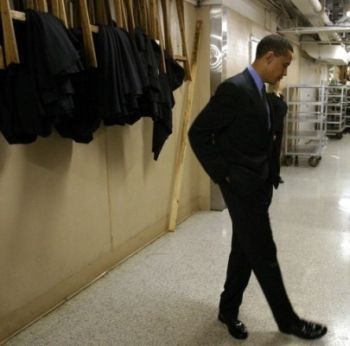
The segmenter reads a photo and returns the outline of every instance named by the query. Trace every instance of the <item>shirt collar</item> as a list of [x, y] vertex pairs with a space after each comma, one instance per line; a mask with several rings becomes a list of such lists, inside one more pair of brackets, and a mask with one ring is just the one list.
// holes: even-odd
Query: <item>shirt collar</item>
[[262, 93], [262, 89], [264, 85], [264, 83], [260, 76], [257, 72], [253, 67], [254, 66], [250, 65], [248, 66], [248, 70], [254, 81], [258, 89], [260, 94]]

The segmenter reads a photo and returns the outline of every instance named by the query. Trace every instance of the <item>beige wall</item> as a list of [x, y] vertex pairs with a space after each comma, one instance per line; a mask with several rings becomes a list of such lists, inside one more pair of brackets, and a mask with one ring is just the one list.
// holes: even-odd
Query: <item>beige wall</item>
[[227, 12], [227, 69], [227, 78], [240, 72], [244, 70], [247, 66], [249, 62], [249, 42], [252, 29], [252, 25], [250, 20], [242, 16], [236, 12], [228, 9]]
[[[186, 83], [175, 93], [176, 103], [173, 114], [174, 133], [167, 141], [157, 162], [153, 161], [151, 150], [152, 132], [152, 121], [144, 118], [133, 126], [102, 128], [96, 133], [94, 141], [88, 145], [78, 144], [55, 135], [28, 145], [8, 145], [1, 136], [0, 143], [0, 341], [67, 298], [102, 273], [167, 230], [176, 152], [179, 142], [181, 118], [184, 111], [187, 88]], [[200, 168], [193, 155], [190, 151], [186, 159], [183, 186], [180, 202], [179, 221], [184, 219], [200, 208], [207, 208], [209, 201], [209, 188], [208, 179]], [[208, 9], [196, 10], [194, 6], [186, 3], [186, 28], [189, 52], [191, 53], [197, 14], [205, 19], [201, 44], [198, 78], [194, 101], [193, 114], [197, 113], [209, 97]]]
[[[250, 43], [251, 37], [259, 39], [273, 32], [270, 31], [260, 23], [256, 23], [247, 18], [243, 15], [231, 9], [227, 9], [227, 25], [228, 29], [227, 38], [228, 43], [227, 46], [227, 78], [244, 70], [250, 62]], [[273, 16], [269, 16], [269, 27], [275, 28], [276, 24]]]

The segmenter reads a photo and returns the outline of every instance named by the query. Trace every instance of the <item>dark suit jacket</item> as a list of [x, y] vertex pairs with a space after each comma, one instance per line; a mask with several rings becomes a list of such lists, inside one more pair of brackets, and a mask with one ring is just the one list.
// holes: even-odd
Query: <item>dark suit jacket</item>
[[241, 73], [223, 82], [212, 97], [209, 102], [196, 118], [189, 131], [189, 138], [193, 150], [205, 170], [214, 182], [221, 184], [229, 176], [231, 186], [239, 195], [246, 195], [258, 189], [269, 180], [272, 184], [277, 179], [274, 175], [272, 161], [273, 149], [273, 111], [271, 114], [272, 128], [268, 130], [268, 116], [266, 108], [254, 81], [247, 69]]

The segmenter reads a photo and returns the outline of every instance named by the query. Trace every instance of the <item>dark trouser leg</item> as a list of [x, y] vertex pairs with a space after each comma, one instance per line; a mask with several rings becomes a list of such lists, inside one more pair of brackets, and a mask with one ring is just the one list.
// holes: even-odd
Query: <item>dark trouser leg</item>
[[[233, 221], [234, 232], [237, 240], [242, 251], [254, 272], [262, 289], [271, 309], [277, 324], [282, 327], [290, 324], [293, 320], [297, 319], [286, 292], [278, 262], [276, 247], [273, 238], [269, 219], [268, 210], [272, 194], [272, 187], [267, 185], [262, 189], [253, 193], [247, 197], [242, 197], [237, 195], [228, 184], [224, 184], [221, 188], [223, 195]], [[238, 280], [234, 287], [241, 285], [244, 291], [247, 281], [242, 280], [242, 277], [230, 278], [230, 281], [234, 280]], [[239, 266], [238, 260], [233, 265]], [[228, 297], [231, 293], [225, 293]], [[231, 267], [227, 270], [231, 272]], [[236, 306], [237, 311], [240, 306]]]
[[238, 310], [243, 298], [243, 293], [248, 283], [251, 273], [251, 266], [240, 245], [236, 233], [233, 231], [232, 238], [232, 245], [227, 268], [226, 279], [224, 287], [224, 290], [221, 295], [219, 309], [220, 311], [227, 319], [232, 318], [237, 318], [238, 314]]

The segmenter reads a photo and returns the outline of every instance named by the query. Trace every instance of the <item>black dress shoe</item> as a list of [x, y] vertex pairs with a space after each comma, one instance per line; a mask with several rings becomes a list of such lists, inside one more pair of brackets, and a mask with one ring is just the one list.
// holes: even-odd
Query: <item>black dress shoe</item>
[[229, 320], [225, 318], [222, 314], [218, 314], [218, 320], [225, 324], [228, 328], [229, 332], [234, 338], [239, 339], [246, 339], [248, 336], [248, 332], [246, 327], [242, 322], [237, 319]]
[[327, 327], [323, 325], [316, 323], [300, 319], [299, 321], [293, 324], [288, 328], [280, 328], [281, 333], [291, 334], [303, 339], [310, 339], [308, 340], [320, 338], [327, 333]]

